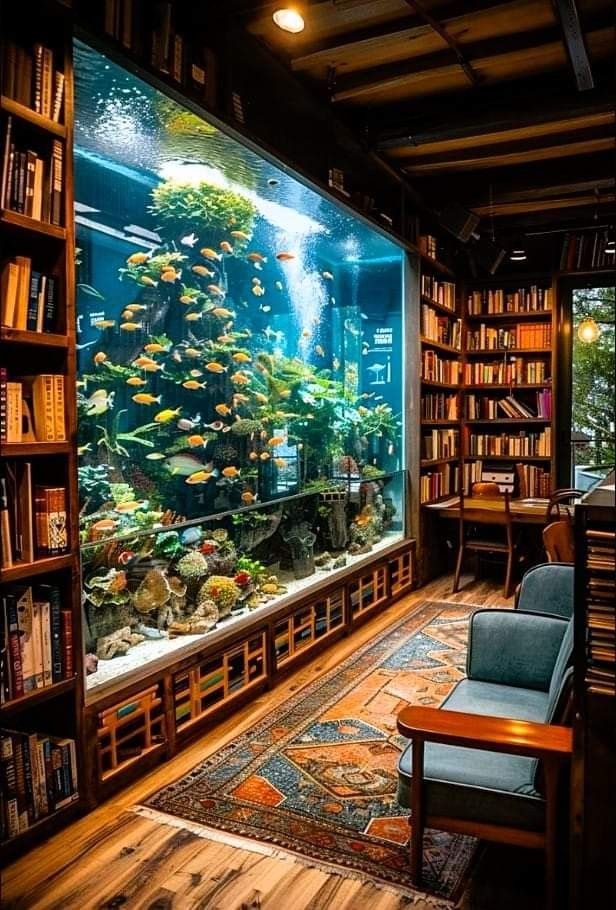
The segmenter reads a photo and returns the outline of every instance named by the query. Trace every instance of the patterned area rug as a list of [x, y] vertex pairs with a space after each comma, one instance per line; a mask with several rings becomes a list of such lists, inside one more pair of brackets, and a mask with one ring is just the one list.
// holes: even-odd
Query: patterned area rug
[[[264, 717], [253, 729], [236, 737], [229, 745], [147, 801], [148, 807], [234, 835], [240, 835], [413, 891], [409, 867], [409, 816], [396, 802], [397, 776], [396, 763], [405, 742], [396, 732], [396, 715], [406, 703], [438, 706], [464, 673], [468, 619], [476, 606], [425, 602], [409, 617], [393, 625], [332, 670]], [[439, 897], [453, 899], [459, 890], [477, 844], [473, 838], [429, 830], [425, 837], [424, 888]]]

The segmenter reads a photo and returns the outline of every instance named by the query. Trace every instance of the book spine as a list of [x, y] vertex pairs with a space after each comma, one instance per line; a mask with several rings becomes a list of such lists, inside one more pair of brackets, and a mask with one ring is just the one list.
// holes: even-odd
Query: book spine
[[5, 367], [0, 367], [0, 443], [6, 443], [7, 439], [7, 371]]
[[27, 313], [26, 329], [29, 331], [36, 331], [38, 313], [39, 291], [41, 280], [41, 274], [36, 271], [32, 271], [31, 276], [29, 302]]
[[48, 276], [46, 285], [44, 306], [43, 313], [43, 321], [42, 330], [45, 332], [51, 332], [55, 331], [56, 325], [56, 279], [52, 276]]
[[60, 121], [63, 99], [64, 95], [65, 79], [64, 73], [60, 71], [56, 71], [54, 75], [54, 96], [52, 114], [52, 120], [56, 122]]
[[29, 217], [32, 217], [33, 205], [34, 181], [35, 177], [35, 164], [37, 157], [33, 151], [29, 150], [26, 153], [26, 172], [25, 179], [24, 202], [24, 214]]
[[19, 832], [19, 817], [16, 782], [16, 769], [13, 740], [12, 736], [7, 732], [1, 730], [0, 737], [0, 789], [4, 798], [4, 807], [6, 823], [5, 828], [7, 838], [18, 836]]
[[38, 591], [38, 595], [43, 599], [47, 600], [50, 606], [50, 613], [49, 620], [51, 643], [51, 666], [52, 682], [59, 682], [63, 677], [62, 646], [61, 596], [59, 587], [55, 585], [40, 585]]
[[43, 47], [42, 69], [41, 102], [41, 115], [51, 119], [52, 109], [53, 65], [53, 55], [51, 50]]
[[55, 442], [54, 421], [55, 412], [54, 397], [54, 379], [52, 374], [43, 374], [36, 377], [33, 384], [34, 423], [38, 442]]
[[37, 297], [36, 329], [37, 332], [42, 332], [43, 322], [43, 314], [47, 283], [47, 276], [43, 275], [42, 274], [39, 286], [39, 291]]
[[16, 780], [16, 792], [19, 830], [20, 833], [26, 830], [29, 826], [26, 790], [25, 771], [23, 752], [23, 740], [20, 734], [13, 734], [13, 747], [15, 758]]
[[43, 61], [43, 53], [44, 49], [42, 44], [38, 43], [34, 45], [34, 101], [33, 106], [35, 111], [40, 114], [42, 111], [42, 83]]
[[51, 199], [50, 220], [52, 224], [59, 225], [62, 223], [61, 203], [62, 199], [63, 179], [63, 156], [62, 143], [58, 140], [54, 140], [52, 147], [51, 178]]
[[24, 684], [17, 607], [17, 599], [15, 595], [7, 592], [3, 597], [4, 614], [6, 629], [8, 660], [9, 694], [11, 699], [18, 698], [24, 694]]
[[61, 610], [62, 641], [62, 655], [63, 675], [65, 679], [73, 678], [74, 673], [73, 637], [72, 632], [72, 615], [70, 610]]
[[35, 680], [35, 688], [42, 688], [44, 684], [43, 657], [43, 647], [41, 625], [41, 603], [34, 601], [32, 603], [32, 635], [34, 662]]
[[40, 618], [41, 632], [42, 654], [43, 680], [43, 686], [49, 686], [52, 682], [52, 651], [51, 630], [50, 603], [47, 601], [40, 601]]
[[66, 441], [65, 414], [64, 376], [60, 374], [53, 375], [53, 388], [54, 394], [53, 398], [54, 406], [54, 437], [55, 441]]
[[11, 157], [12, 135], [12, 126], [13, 120], [11, 115], [7, 119], [6, 128], [3, 151], [2, 168], [2, 181], [0, 185], [0, 208], [8, 208], [9, 189], [11, 182]]

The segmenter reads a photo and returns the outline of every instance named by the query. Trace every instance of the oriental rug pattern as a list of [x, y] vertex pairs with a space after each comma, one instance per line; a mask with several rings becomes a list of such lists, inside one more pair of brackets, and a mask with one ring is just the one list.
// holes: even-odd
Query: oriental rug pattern
[[[391, 626], [328, 673], [300, 691], [195, 769], [148, 800], [147, 805], [172, 815], [232, 834], [250, 838], [413, 891], [408, 852], [409, 833], [408, 813], [396, 803], [397, 761], [405, 742], [396, 731], [396, 715], [406, 703], [438, 706], [464, 673], [466, 638], [471, 605], [424, 602], [411, 616]], [[429, 830], [425, 837], [424, 888], [443, 898], [452, 898], [458, 891], [476, 846], [473, 838]]]

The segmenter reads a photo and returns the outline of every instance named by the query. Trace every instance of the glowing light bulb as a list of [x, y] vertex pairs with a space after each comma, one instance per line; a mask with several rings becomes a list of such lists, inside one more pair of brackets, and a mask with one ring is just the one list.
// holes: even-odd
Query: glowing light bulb
[[514, 249], [510, 255], [510, 261], [525, 261], [527, 258], [526, 250], [522, 249]]
[[579, 340], [586, 344], [594, 343], [599, 337], [600, 333], [600, 329], [593, 317], [587, 316], [579, 324], [577, 332]]
[[273, 20], [276, 25], [283, 30], [293, 34], [296, 34], [304, 30], [305, 25], [304, 20], [300, 13], [291, 8], [283, 8], [276, 10], [273, 14]]

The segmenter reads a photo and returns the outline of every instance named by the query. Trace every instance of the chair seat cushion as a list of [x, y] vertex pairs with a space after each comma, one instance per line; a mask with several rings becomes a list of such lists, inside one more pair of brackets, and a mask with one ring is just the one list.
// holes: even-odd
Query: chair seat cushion
[[[424, 764], [426, 815], [464, 819], [491, 824], [514, 826], [528, 830], [542, 830], [544, 826], [544, 803], [540, 793], [535, 789], [536, 759], [431, 743], [426, 743]], [[442, 709], [540, 722], [544, 721], [548, 704], [548, 693], [465, 679], [452, 692]], [[398, 803], [405, 808], [411, 808], [412, 753], [410, 744], [399, 759]], [[472, 731], [472, 717], [468, 725]]]

